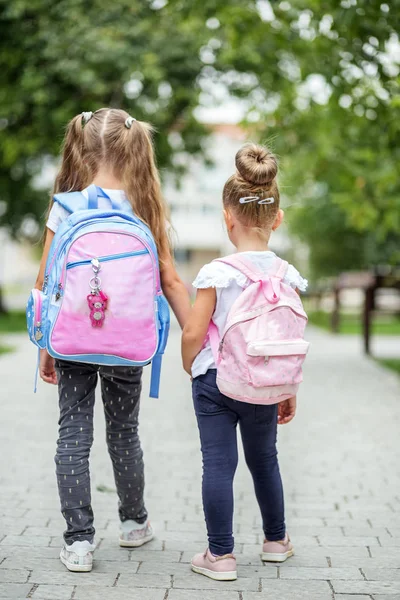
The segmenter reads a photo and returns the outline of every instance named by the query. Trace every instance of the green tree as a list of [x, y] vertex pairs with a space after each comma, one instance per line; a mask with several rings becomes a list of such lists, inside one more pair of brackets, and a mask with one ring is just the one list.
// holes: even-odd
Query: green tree
[[[270, 141], [282, 159], [284, 189], [292, 202], [299, 203], [291, 219], [293, 229], [311, 244], [324, 244], [328, 253], [328, 240], [350, 238], [360, 241], [359, 266], [366, 266], [373, 260], [398, 260], [397, 247], [400, 234], [400, 200], [398, 172], [400, 119], [398, 37], [400, 14], [400, 0], [387, 3], [376, 0], [286, 0], [271, 3], [261, 0], [117, 0], [111, 4], [101, 0], [62, 0], [55, 3], [48, 0], [0, 0], [0, 44], [3, 67], [0, 73], [0, 197], [7, 209], [0, 219], [17, 231], [27, 212], [39, 217], [45, 207], [43, 197], [32, 192], [32, 178], [41, 170], [45, 157], [57, 155], [63, 126], [75, 113], [105, 105], [120, 106], [158, 126], [157, 145], [160, 167], [171, 168], [175, 151], [201, 152], [205, 130], [193, 116], [198, 103], [218, 95], [222, 86], [247, 103], [247, 120], [253, 135]], [[336, 263], [332, 243], [329, 272], [353, 266], [351, 251]], [[182, 138], [172, 142], [168, 133], [173, 126]], [[323, 216], [335, 231], [317, 222]], [[326, 261], [315, 268], [321, 272]]]
[[400, 16], [400, 2], [342, 0], [306, 1], [294, 0], [271, 4], [262, 1], [255, 3], [246, 20], [240, 21], [240, 9], [222, 8], [218, 19], [227, 24], [217, 64], [222, 71], [228, 61], [236, 72], [247, 72], [247, 79], [238, 77], [230, 85], [232, 92], [253, 99], [248, 122], [257, 121], [256, 128], [261, 138], [272, 140], [274, 148], [283, 158], [284, 182], [287, 194], [297, 206], [293, 211], [292, 227], [310, 246], [315, 274], [333, 274], [345, 268], [369, 266], [380, 261], [400, 261], [400, 184], [398, 175], [400, 122], [399, 77], [400, 51], [398, 36]]
[[0, 45], [3, 68], [0, 72], [0, 199], [5, 207], [0, 222], [9, 226], [16, 233], [27, 213], [39, 219], [45, 210], [46, 198], [32, 189], [32, 179], [41, 172], [45, 159], [58, 155], [64, 125], [77, 113], [109, 105], [125, 108], [138, 118], [152, 122], [159, 132], [156, 141], [159, 165], [163, 168], [170, 166], [173, 152], [167, 135], [172, 125], [179, 126], [182, 148], [188, 152], [200, 151], [204, 129], [194, 118], [192, 113], [198, 102], [199, 89], [194, 85], [202, 65], [198, 51], [208, 36], [206, 27], [195, 32], [168, 7], [162, 10], [160, 1], [120, 0], [111, 3], [104, 0], [88, 2], [77, 0], [19, 0], [12, 2], [0, 0]]

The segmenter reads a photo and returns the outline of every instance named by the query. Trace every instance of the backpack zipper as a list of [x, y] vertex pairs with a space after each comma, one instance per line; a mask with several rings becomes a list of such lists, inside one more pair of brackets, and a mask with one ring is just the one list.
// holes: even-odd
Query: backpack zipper
[[[99, 257], [97, 257], [99, 262], [106, 262], [114, 260], [122, 259], [130, 257], [143, 255], [150, 253], [147, 249], [144, 250], [127, 252], [118, 254]], [[91, 263], [93, 259], [85, 259], [87, 260], [76, 261], [67, 263], [66, 268], [68, 270], [75, 267], [85, 265]]]
[[[49, 277], [52, 268], [56, 260], [56, 256], [62, 253], [67, 246], [70, 238], [64, 239], [59, 240], [59, 244], [53, 254], [50, 263], [46, 267], [45, 275]], [[156, 257], [148, 242], [134, 233], [124, 233], [124, 235], [130, 235], [135, 238], [140, 240], [142, 244], [146, 247], [152, 257], [153, 262], [156, 267], [158, 267], [158, 262]], [[77, 226], [73, 234], [75, 234], [81, 229], [85, 227], [94, 223], [101, 223], [105, 221], [102, 219], [93, 219], [89, 222], [85, 221]], [[156, 275], [156, 279], [155, 284], [158, 291], [160, 284], [159, 275]], [[121, 222], [111, 218], [109, 222], [116, 223]], [[138, 227], [139, 225], [129, 219], [126, 220]], [[104, 232], [114, 233], [114, 231], [110, 230], [109, 231], [105, 230]], [[68, 232], [64, 232], [63, 237], [64, 237]], [[144, 228], [143, 231], [147, 233]]]

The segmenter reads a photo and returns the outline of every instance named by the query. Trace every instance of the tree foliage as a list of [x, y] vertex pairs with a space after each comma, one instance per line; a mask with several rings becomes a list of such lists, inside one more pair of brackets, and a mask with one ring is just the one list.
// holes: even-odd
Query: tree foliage
[[176, 18], [173, 10], [156, 10], [157, 3], [138, 0], [118, 0], [110, 3], [105, 0], [86, 2], [79, 0], [16, 0], [12, 2], [2, 0], [0, 7], [0, 21], [1, 57], [4, 68], [0, 72], [0, 198], [7, 204], [7, 211], [1, 219], [16, 231], [27, 212], [39, 217], [44, 210], [43, 197], [32, 190], [32, 178], [41, 171], [44, 158], [58, 155], [63, 130], [68, 120], [83, 110], [95, 110], [103, 106], [124, 107], [137, 118], [150, 121], [160, 133], [157, 137], [158, 160], [162, 168], [171, 164], [172, 151], [167, 134], [171, 126], [179, 124], [183, 148], [189, 152], [200, 151], [204, 129], [191, 115], [197, 103], [199, 91], [194, 84], [202, 66], [198, 53], [207, 33], [205, 27], [195, 35], [186, 22]]
[[[124, 107], [139, 118], [151, 121], [159, 130], [156, 140], [160, 167], [171, 168], [174, 151], [200, 152], [205, 129], [194, 119], [194, 109], [225, 89], [247, 104], [246, 122], [257, 137], [269, 141], [282, 158], [283, 188], [294, 207], [288, 211], [292, 228], [320, 255], [329, 255], [329, 260], [312, 259], [316, 273], [333, 272], [351, 266], [353, 259], [360, 268], [380, 260], [398, 260], [398, 243], [400, 236], [399, 144], [400, 112], [399, 87], [399, 39], [400, 0], [387, 3], [375, 0], [286, 0], [270, 3], [265, 0], [117, 0], [113, 1], [51, 0], [0, 0], [0, 44], [3, 67], [0, 73], [0, 197], [8, 207], [1, 221], [10, 223], [16, 232], [26, 213], [40, 214], [44, 207], [32, 188], [32, 177], [40, 171], [45, 157], [57, 155], [63, 125], [76, 113], [106, 105]], [[181, 138], [172, 143], [168, 133], [172, 126], [179, 130]]]

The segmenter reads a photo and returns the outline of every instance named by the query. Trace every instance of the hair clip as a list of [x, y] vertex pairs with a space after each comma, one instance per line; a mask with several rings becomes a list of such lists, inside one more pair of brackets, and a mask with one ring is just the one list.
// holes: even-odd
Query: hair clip
[[249, 196], [247, 197], [243, 197], [239, 199], [239, 203], [242, 204], [244, 204], [260, 200], [261, 199], [257, 196]]
[[90, 111], [88, 112], [82, 112], [81, 115], [82, 121], [84, 125], [88, 123], [88, 121], [92, 118], [93, 114], [94, 113]]
[[257, 201], [258, 204], [261, 205], [266, 204], [270, 204], [274, 203], [274, 198], [272, 197], [261, 199], [257, 196], [249, 196], [247, 197], [243, 197], [239, 199], [239, 204], [244, 204]]
[[125, 120], [125, 127], [129, 129], [131, 128], [133, 122], [137, 120], [136, 119], [130, 116]]

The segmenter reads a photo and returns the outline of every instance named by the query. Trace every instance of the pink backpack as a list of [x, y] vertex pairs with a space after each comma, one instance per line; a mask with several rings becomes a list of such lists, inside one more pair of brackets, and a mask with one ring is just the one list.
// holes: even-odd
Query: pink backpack
[[210, 325], [209, 336], [217, 367], [217, 384], [221, 393], [233, 399], [255, 404], [275, 404], [296, 395], [299, 385], [302, 380], [302, 366], [310, 344], [303, 337], [307, 321], [307, 317], [297, 292], [283, 281], [288, 266], [287, 262], [277, 258], [273, 272], [268, 274], [258, 272], [251, 262], [237, 255], [233, 255], [217, 260], [232, 266], [241, 272], [252, 282], [242, 293], [232, 306], [221, 339], [214, 323]]

